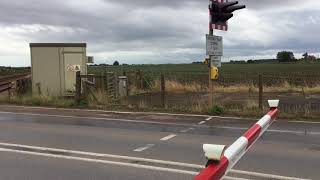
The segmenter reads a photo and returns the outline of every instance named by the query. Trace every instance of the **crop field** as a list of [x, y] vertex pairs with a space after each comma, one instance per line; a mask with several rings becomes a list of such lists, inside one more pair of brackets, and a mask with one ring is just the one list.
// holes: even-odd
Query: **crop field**
[[[220, 77], [217, 83], [224, 84], [240, 84], [249, 83], [257, 84], [258, 78], [258, 74], [263, 74], [268, 85], [277, 84], [282, 84], [286, 82], [297, 85], [309, 85], [320, 84], [320, 63], [310, 64], [303, 63], [299, 64], [287, 64], [272, 63], [268, 64], [223, 64], [222, 68], [219, 69], [219, 73]], [[89, 67], [89, 73], [96, 74], [100, 74], [106, 71], [111, 72], [116, 72], [120, 74], [141, 70], [146, 79], [151, 80], [158, 79], [162, 72], [166, 77], [166, 79], [175, 80], [181, 82], [196, 82], [202, 84], [206, 84], [208, 81], [208, 73], [209, 69], [207, 65], [201, 64], [165, 64], [163, 65], [133, 65], [111, 66], [93, 66]]]
[[[296, 74], [294, 73], [311, 74], [320, 73], [320, 63], [310, 64], [283, 64], [272, 63], [268, 64], [224, 64], [220, 70], [221, 74], [238, 74], [247, 73], [254, 74], [258, 73], [275, 74]], [[188, 72], [194, 74], [201, 73], [199, 74], [208, 73], [208, 66], [203, 64], [163, 64], [161, 65], [131, 65], [109, 66], [91, 66], [89, 70], [91, 74], [92, 73], [99, 73], [104, 72], [106, 68], [108, 72], [109, 71], [114, 71], [119, 72], [135, 70], [141, 70], [145, 72], [164, 73], [175, 73]]]

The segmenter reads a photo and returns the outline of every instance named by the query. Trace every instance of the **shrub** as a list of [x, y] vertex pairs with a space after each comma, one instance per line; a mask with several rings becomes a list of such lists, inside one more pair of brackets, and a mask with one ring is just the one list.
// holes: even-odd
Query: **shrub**
[[224, 113], [224, 111], [223, 107], [216, 105], [212, 107], [211, 107], [208, 112], [210, 115], [220, 115]]

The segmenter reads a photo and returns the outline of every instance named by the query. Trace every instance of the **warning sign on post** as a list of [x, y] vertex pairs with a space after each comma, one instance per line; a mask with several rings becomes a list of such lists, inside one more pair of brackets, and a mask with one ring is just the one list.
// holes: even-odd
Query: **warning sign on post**
[[206, 54], [208, 55], [223, 56], [223, 38], [221, 36], [217, 36], [209, 35], [207, 33], [206, 38]]
[[211, 56], [211, 66], [217, 67], [221, 67], [221, 61], [222, 57], [220, 56]]
[[81, 71], [81, 65], [72, 65], [68, 64], [66, 68], [68, 70], [66, 71], [74, 72]]

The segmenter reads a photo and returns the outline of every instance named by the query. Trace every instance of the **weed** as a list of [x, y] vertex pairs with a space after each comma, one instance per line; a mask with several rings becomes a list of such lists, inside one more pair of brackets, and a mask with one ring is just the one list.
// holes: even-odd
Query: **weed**
[[144, 109], [148, 108], [148, 107], [147, 103], [143, 100], [140, 100], [138, 104], [138, 109]]
[[209, 109], [208, 113], [211, 115], [221, 115], [225, 112], [224, 111], [223, 107], [216, 105], [210, 108]]
[[2, 99], [2, 102], [17, 104], [22, 105], [43, 106], [47, 106], [62, 107], [72, 107], [75, 105], [73, 99], [69, 99], [52, 96], [35, 95], [27, 94], [29, 95], [19, 96], [13, 96], [9, 99]]
[[[204, 92], [208, 90], [208, 89], [206, 86], [205, 88], [199, 83], [194, 82], [186, 83], [182, 83], [175, 80], [166, 80], [165, 83], [165, 88], [167, 92]], [[153, 84], [151, 89], [154, 91], [159, 91], [160, 89], [160, 82], [159, 80], [155, 80]]]
[[196, 100], [196, 102], [192, 104], [190, 111], [194, 113], [206, 113], [207, 108], [207, 104], [205, 102], [198, 100]]

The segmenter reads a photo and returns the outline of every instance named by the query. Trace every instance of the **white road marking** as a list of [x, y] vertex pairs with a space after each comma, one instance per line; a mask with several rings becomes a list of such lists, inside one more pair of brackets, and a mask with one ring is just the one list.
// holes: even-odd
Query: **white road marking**
[[222, 180], [251, 180], [249, 179], [240, 178], [232, 177], [223, 177]]
[[138, 157], [124, 156], [119, 155], [107, 154], [89, 152], [72, 150], [63, 149], [51, 148], [47, 147], [35, 146], [16, 144], [0, 142], [0, 146], [4, 146], [12, 148], [26, 148], [35, 150], [46, 151], [53, 151], [63, 153], [79, 155], [99, 157], [110, 158], [128, 160], [138, 161], [142, 161], [151, 163], [155, 163], [167, 165], [171, 165], [184, 167], [197, 168], [204, 168], [204, 166], [192, 164], [178, 162], [168, 161], [153, 159], [142, 158]]
[[213, 117], [209, 117], [205, 119], [207, 120], [205, 121], [211, 121], [209, 120], [213, 119]]
[[[138, 123], [155, 124], [166, 125], [170, 125], [181, 126], [181, 125], [185, 126], [189, 126], [198, 127], [197, 125], [188, 124], [184, 123], [169, 123], [150, 121], [136, 120], [124, 119], [108, 118], [88, 117], [73, 116], [59, 115], [42, 114], [32, 113], [20, 113], [10, 112], [0, 111], [0, 114], [4, 114], [23, 115], [35, 116], [48, 117], [52, 117], [67, 118], [84, 119], [88, 120], [89, 119], [99, 120], [112, 121], [129, 122]], [[270, 129], [266, 131], [269, 132], [285, 133], [294, 134], [305, 134], [305, 132], [303, 131], [298, 131], [282, 130], [278, 130]], [[237, 127], [227, 126], [208, 126], [208, 127], [224, 129], [237, 130], [247, 130], [248, 128]], [[320, 133], [320, 132], [318, 132], [308, 131], [307, 134], [315, 135], [319, 135]]]
[[146, 150], [156, 145], [154, 144], [147, 144], [146, 146], [140, 147], [132, 151], [137, 152], [141, 152]]
[[285, 180], [308, 180], [310, 179], [306, 179], [291, 177], [282, 176], [276, 175], [268, 174], [253, 172], [244, 171], [240, 170], [231, 170], [230, 173], [238, 174], [242, 175], [253, 176], [264, 178], [270, 179]]
[[[297, 134], [305, 134], [305, 131], [298, 131], [284, 130], [267, 130], [267, 132], [273, 132], [282, 133]], [[307, 130], [307, 134], [313, 134], [317, 132], [308, 132]]]
[[[8, 107], [30, 109], [36, 109], [55, 110], [75, 111], [98, 112], [108, 113], [123, 114], [142, 114], [159, 115], [163, 115], [182, 116], [197, 117], [214, 118], [227, 119], [242, 120], [246, 120], [255, 121], [260, 119], [235, 117], [229, 116], [231, 117], [223, 116], [210, 116], [206, 115], [188, 114], [169, 113], [149, 112], [135, 112], [115, 111], [98, 110], [82, 109], [78, 109], [58, 108], [47, 107], [33, 106], [25, 106], [5, 105], [0, 105], [0, 107]], [[305, 123], [316, 124], [320, 124], [320, 122], [304, 121], [286, 121], [284, 122], [293, 123]]]
[[162, 141], [166, 141], [173, 138], [177, 136], [176, 134], [173, 134], [169, 135], [160, 139]]
[[[18, 108], [33, 109], [37, 109], [54, 110], [58, 110], [73, 111], [77, 111], [96, 112], [110, 113], [121, 114], [141, 114], [160, 115], [169, 115], [173, 116], [198, 117], [210, 117], [207, 115], [187, 114], [171, 113], [152, 112], [134, 112], [116, 111], [97, 110], [83, 109], [77, 109], [59, 108], [44, 107], [34, 106], [23, 106], [5, 105], [0, 105], [0, 107], [11, 107]], [[248, 118], [231, 117], [213, 116], [209, 116], [212, 117], [213, 117], [225, 119], [235, 119], [252, 120]]]
[[197, 175], [198, 173], [199, 172], [190, 171], [175, 169], [167, 168], [152, 166], [129, 163], [119, 162], [114, 161], [102, 160], [86, 158], [71, 156], [60, 155], [56, 155], [45, 153], [32, 152], [17, 150], [8, 149], [4, 148], [0, 148], [0, 151], [5, 152], [9, 152], [23, 154], [48, 157], [64, 159], [73, 160], [83, 161], [96, 163], [109, 164], [114, 165], [131, 167], [145, 169], [160, 171], [178, 173], [182, 174]]
[[320, 135], [320, 132], [307, 132], [307, 134], [316, 135]]
[[[83, 155], [88, 156], [92, 156], [97, 158], [100, 157], [119, 159], [128, 160], [141, 161], [166, 165], [170, 165], [190, 168], [201, 169], [206, 167], [202, 165], [168, 161], [154, 159], [150, 159], [135, 157], [117, 155], [96, 153], [90, 152], [70, 150], [53, 148], [36, 146], [8, 143], [0, 142], [0, 146], [5, 146], [8, 148], [0, 148], [0, 151], [5, 152], [11, 152], [16, 153], [33, 155], [49, 157], [65, 159], [74, 160], [79, 160], [83, 161], [101, 163], [108, 164], [112, 164], [116, 165], [133, 167], [147, 169], [163, 171], [172, 172], [195, 175], [199, 173], [199, 172], [186, 171], [174, 169], [164, 168], [152, 166], [141, 165], [129, 163], [125, 163], [114, 161], [96, 160], [98, 159], [85, 158], [77, 157]], [[282, 176], [274, 175], [261, 173], [253, 172], [238, 170], [230, 170], [229, 173], [248, 175], [260, 177], [272, 177], [281, 180], [304, 180], [297, 178]], [[48, 151], [53, 151], [63, 153], [67, 153], [76, 155], [77, 156], [56, 155], [47, 153], [33, 152], [19, 150], [9, 149], [11, 148], [28, 148], [33, 150]]]
[[320, 122], [304, 121], [286, 121], [289, 123], [299, 123], [312, 124], [320, 124]]
[[206, 123], [206, 121], [202, 121], [197, 124], [201, 125], [203, 124]]
[[193, 128], [190, 128], [182, 130], [179, 132], [184, 133], [188, 132], [195, 129]]
[[0, 111], [0, 114], [4, 114], [21, 115], [35, 116], [46, 117], [51, 117], [66, 118], [83, 119], [87, 119], [85, 120], [92, 119], [97, 120], [114, 121], [126, 122], [141, 123], [155, 124], [168, 125], [175, 125], [179, 126], [181, 125], [190, 126], [190, 124], [182, 123], [173, 123], [157, 122], [153, 121], [135, 120], [126, 119], [108, 118], [90, 117], [87, 116], [87, 117], [64, 115], [56, 115], [48, 114], [30, 113], [22, 113], [10, 112]]

